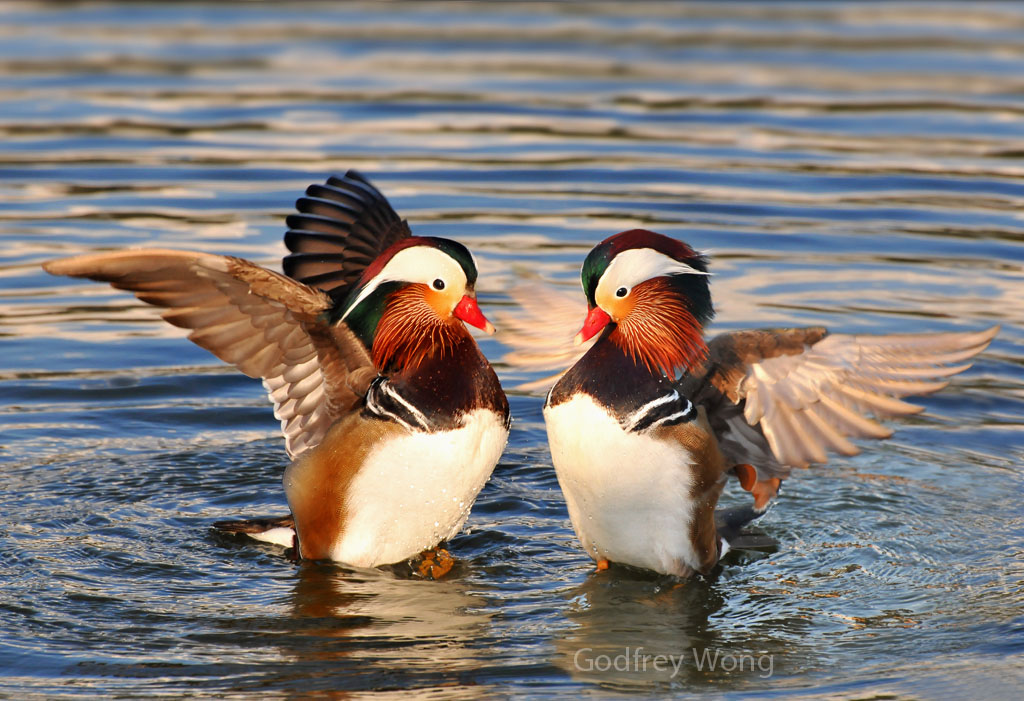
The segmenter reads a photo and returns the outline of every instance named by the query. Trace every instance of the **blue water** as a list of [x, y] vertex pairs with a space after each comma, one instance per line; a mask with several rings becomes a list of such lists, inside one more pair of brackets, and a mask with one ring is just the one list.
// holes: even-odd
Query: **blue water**
[[[181, 696], [278, 697], [403, 690], [429, 697], [679, 695], [698, 697], [1019, 698], [1024, 682], [1024, 517], [1021, 505], [1024, 408], [1024, 6], [1014, 4], [644, 3], [149, 4], [11, 4], [0, 7], [0, 537], [0, 697], [13, 698]], [[778, 546], [732, 553], [714, 577], [684, 585], [616, 568], [599, 574], [576, 544], [548, 456], [539, 395], [509, 390], [515, 421], [507, 451], [452, 548], [459, 565], [442, 583], [286, 560], [279, 550], [216, 535], [209, 524], [224, 517], [283, 513], [284, 446], [261, 385], [224, 366], [130, 296], [101, 285], [46, 276], [38, 263], [62, 255], [146, 245], [226, 253], [278, 267], [285, 217], [306, 185], [350, 168], [368, 173], [418, 234], [452, 237], [471, 246], [481, 266], [481, 304], [490, 316], [510, 304], [506, 291], [528, 273], [570, 286], [589, 247], [613, 232], [641, 226], [681, 238], [712, 255], [718, 331], [758, 326], [823, 324], [839, 332], [874, 333], [965, 330], [1003, 324], [993, 346], [943, 392], [921, 400], [925, 414], [893, 422], [894, 438], [794, 476], [760, 527]], [[507, 388], [536, 376], [497, 362], [506, 350], [499, 336], [481, 341]]]

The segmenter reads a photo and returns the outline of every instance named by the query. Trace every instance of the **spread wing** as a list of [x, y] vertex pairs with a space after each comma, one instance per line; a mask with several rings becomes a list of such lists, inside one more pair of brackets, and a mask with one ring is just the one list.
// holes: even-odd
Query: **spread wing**
[[515, 306], [515, 310], [502, 310], [496, 314], [498, 331], [496, 338], [511, 349], [501, 360], [514, 369], [530, 372], [555, 372], [538, 380], [521, 384], [516, 388], [525, 391], [544, 390], [553, 385], [562, 374], [579, 360], [597, 339], [578, 346], [574, 345], [574, 335], [582, 324], [587, 312], [586, 304], [578, 289], [572, 292], [539, 281], [518, 284], [509, 289], [508, 294]]
[[306, 196], [296, 202], [297, 214], [290, 215], [286, 221], [289, 229], [285, 236], [285, 244], [292, 253], [283, 259], [283, 270], [288, 276], [324, 291], [336, 302], [344, 300], [364, 270], [382, 252], [396, 242], [411, 235], [409, 227], [395, 212], [384, 196], [358, 172], [350, 169], [343, 178], [332, 177], [324, 184], [313, 184], [306, 189]]
[[189, 339], [252, 378], [262, 378], [275, 407], [275, 414], [281, 421], [289, 455], [294, 456], [319, 443], [333, 422], [360, 402], [376, 372], [364, 346], [345, 325], [328, 326], [322, 314], [333, 305], [326, 293], [238, 258], [183, 251], [150, 249], [81, 256], [50, 261], [43, 266], [51, 274], [88, 278], [109, 283], [116, 288], [132, 291], [142, 301], [167, 309], [161, 315], [171, 324], [191, 330]]
[[[745, 331], [721, 335], [710, 343], [705, 387], [721, 399], [707, 401], [710, 417], [729, 460], [771, 468], [776, 465], [804, 467], [813, 462], [825, 463], [827, 450], [851, 456], [859, 452], [849, 438], [886, 438], [893, 432], [864, 414], [880, 418], [917, 413], [923, 409], [899, 398], [935, 392], [949, 384], [946, 378], [970, 368], [970, 360], [988, 346], [1000, 327], [977, 332], [882, 336], [831, 334], [820, 328]], [[759, 457], [755, 427], [759, 428], [772, 454]]]

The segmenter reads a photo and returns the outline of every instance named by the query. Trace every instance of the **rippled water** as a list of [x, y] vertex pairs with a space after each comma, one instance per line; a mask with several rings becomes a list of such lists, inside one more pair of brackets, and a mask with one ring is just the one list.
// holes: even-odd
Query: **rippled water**
[[[590, 695], [671, 690], [697, 696], [1018, 697], [1024, 681], [1024, 522], [1021, 509], [1024, 399], [1024, 9], [1018, 4], [313, 4], [5, 4], [0, 5], [0, 395], [0, 485], [0, 696], [284, 696], [372, 690], [416, 690], [423, 696]], [[546, 448], [539, 396], [512, 392], [513, 428], [509, 448], [452, 549], [460, 564], [443, 583], [286, 560], [278, 550], [215, 535], [209, 525], [218, 518], [283, 512], [284, 445], [261, 387], [215, 360], [125, 293], [41, 273], [39, 262], [60, 255], [146, 244], [227, 253], [278, 266], [285, 215], [306, 185], [352, 166], [370, 175], [419, 234], [451, 236], [470, 245], [481, 261], [484, 311], [509, 303], [502, 290], [528, 272], [572, 285], [585, 251], [608, 234], [642, 224], [712, 252], [718, 331], [760, 325], [821, 325], [852, 332], [938, 331], [1004, 325], [992, 347], [918, 416], [899, 421], [894, 439], [795, 476], [761, 527], [779, 546], [733, 553], [713, 578], [684, 585], [616, 569], [598, 574], [574, 541]], [[498, 338], [481, 342], [491, 359], [505, 352]], [[498, 365], [509, 387], [530, 377]]]

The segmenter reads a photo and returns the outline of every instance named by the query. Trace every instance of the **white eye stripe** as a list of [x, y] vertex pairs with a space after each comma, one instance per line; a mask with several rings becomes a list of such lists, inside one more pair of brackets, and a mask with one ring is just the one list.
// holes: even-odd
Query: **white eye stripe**
[[364, 288], [348, 308], [342, 318], [344, 319], [363, 301], [384, 283], [396, 281], [419, 283], [430, 285], [437, 279], [443, 279], [446, 289], [465, 289], [467, 281], [465, 273], [462, 268], [452, 257], [440, 250], [428, 246], [418, 245], [398, 251], [382, 269]]
[[673, 274], [710, 275], [651, 248], [638, 248], [624, 251], [616, 255], [602, 276], [595, 292], [596, 297], [601, 298], [613, 295], [620, 288], [626, 288], [627, 292], [637, 285], [652, 278]]

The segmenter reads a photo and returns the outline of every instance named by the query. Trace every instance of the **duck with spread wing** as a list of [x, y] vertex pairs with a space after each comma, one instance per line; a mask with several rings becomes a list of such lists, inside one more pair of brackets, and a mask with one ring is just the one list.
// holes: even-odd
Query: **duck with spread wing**
[[[683, 577], [711, 571], [728, 547], [727, 534], [764, 511], [793, 467], [825, 462], [829, 451], [852, 456], [859, 451], [852, 438], [887, 438], [892, 431], [864, 414], [888, 418], [921, 411], [899, 397], [936, 392], [988, 345], [999, 328], [976, 332], [881, 336], [830, 334], [824, 327], [738, 331], [705, 340], [704, 327], [713, 316], [707, 259], [683, 242], [645, 230], [630, 230], [605, 239], [588, 254], [581, 270], [588, 311], [576, 343], [597, 339], [549, 390], [543, 409], [554, 467], [579, 541], [601, 570], [613, 562]], [[519, 294], [528, 315], [507, 320], [504, 341], [516, 349], [505, 358], [513, 365], [549, 369], [567, 355], [551, 345], [559, 331], [551, 326], [567, 303], [538, 294], [533, 284], [529, 294]], [[715, 507], [730, 473], [753, 497], [753, 504], [716, 521]]]
[[[291, 515], [283, 518], [220, 523], [218, 528], [293, 547], [302, 558], [332, 560], [363, 568], [400, 562], [434, 548], [460, 531], [477, 496], [503, 451], [511, 425], [508, 403], [495, 374], [462, 322], [493, 333], [476, 300], [477, 267], [464, 245], [444, 238], [414, 237], [381, 193], [357, 172], [310, 186], [287, 221], [285, 276], [235, 257], [159, 249], [119, 251], [55, 260], [43, 265], [49, 273], [105, 281], [165, 310], [161, 316], [173, 325], [192, 330], [188, 338], [249, 376], [262, 379], [281, 424], [291, 462], [283, 478]], [[452, 562], [441, 554], [428, 552], [429, 574], [440, 576]]]

